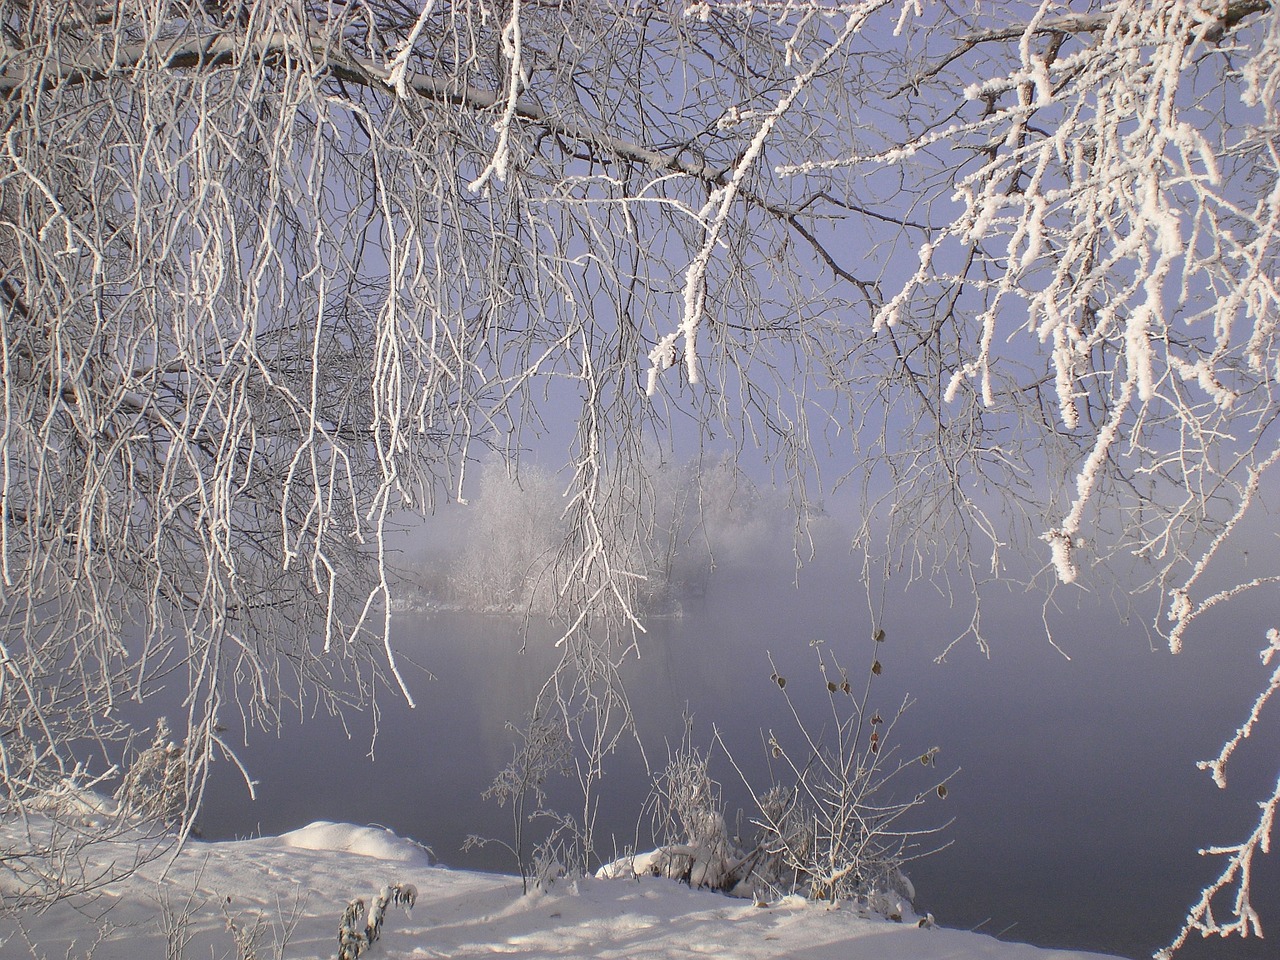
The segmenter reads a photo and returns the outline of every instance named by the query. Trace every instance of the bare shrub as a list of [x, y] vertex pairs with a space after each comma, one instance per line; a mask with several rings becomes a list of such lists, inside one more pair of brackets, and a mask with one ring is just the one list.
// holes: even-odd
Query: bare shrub
[[921, 765], [932, 772], [940, 749], [934, 746], [919, 754], [906, 755], [894, 739], [894, 726], [911, 704], [908, 698], [884, 715], [872, 705], [877, 679], [884, 670], [878, 653], [885, 633], [878, 629], [865, 679], [856, 687], [834, 653], [819, 643], [813, 645], [830, 714], [817, 733], [793, 700], [792, 690], [775, 667], [773, 676], [795, 721], [796, 742], [778, 732], [769, 731], [766, 743], [772, 758], [786, 774], [782, 791], [776, 785], [759, 796], [756, 824], [760, 831], [759, 845], [770, 863], [770, 872], [816, 899], [860, 899], [880, 910], [895, 896], [910, 901], [915, 895], [901, 868], [920, 852], [919, 843], [942, 829], [906, 822], [906, 816], [932, 797], [945, 798], [952, 773], [934, 781], [924, 790], [910, 787], [907, 775]]
[[512, 761], [502, 769], [482, 795], [482, 799], [493, 799], [502, 807], [510, 806], [513, 840], [509, 843], [499, 839], [468, 836], [463, 847], [464, 851], [496, 842], [513, 854], [521, 878], [523, 891], [528, 892], [530, 880], [539, 881], [547, 871], [546, 862], [549, 858], [545, 840], [529, 850], [526, 843], [526, 831], [530, 822], [547, 815], [545, 786], [549, 777], [567, 774], [570, 762], [571, 746], [566, 738], [563, 724], [556, 717], [533, 714], [522, 729], [508, 722], [507, 729], [516, 735]]
[[[683, 739], [656, 780], [648, 804], [659, 848], [635, 868], [740, 895], [800, 893], [812, 899], [854, 900], [885, 916], [899, 918], [916, 894], [903, 869], [910, 860], [925, 853], [920, 844], [945, 829], [907, 821], [907, 816], [932, 798], [945, 798], [950, 775], [934, 778], [939, 747], [907, 756], [893, 740], [894, 725], [911, 703], [905, 699], [886, 720], [871, 704], [883, 666], [878, 654], [884, 634], [878, 630], [865, 680], [855, 687], [835, 654], [819, 643], [813, 645], [830, 715], [816, 724], [792, 698], [797, 685], [774, 669], [771, 681], [780, 691], [796, 724], [791, 738], [770, 730], [766, 737], [774, 780], [767, 788], [755, 789], [717, 731], [714, 740], [751, 791], [755, 806], [748, 819], [757, 831], [750, 842], [730, 833], [719, 786], [709, 771], [709, 757], [694, 746], [688, 717]], [[911, 779], [923, 766], [930, 784], [922, 791]]]

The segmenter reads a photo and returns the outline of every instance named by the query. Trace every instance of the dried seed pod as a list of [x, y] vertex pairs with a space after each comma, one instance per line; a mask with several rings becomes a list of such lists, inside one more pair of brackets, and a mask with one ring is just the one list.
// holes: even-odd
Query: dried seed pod
[[874, 661], [871, 669], [873, 674], [877, 676], [881, 675], [882, 671], [882, 666], [879, 660]]

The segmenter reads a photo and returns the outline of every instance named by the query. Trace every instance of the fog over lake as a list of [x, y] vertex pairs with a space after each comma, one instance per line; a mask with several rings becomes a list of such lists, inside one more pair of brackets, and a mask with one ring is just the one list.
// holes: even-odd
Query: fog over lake
[[[859, 681], [875, 655], [884, 663], [868, 706], [888, 714], [910, 693], [915, 701], [892, 735], [908, 757], [938, 745], [938, 769], [902, 789], [923, 788], [958, 767], [945, 800], [933, 799], [918, 812], [917, 826], [952, 825], [921, 844], [947, 847], [908, 865], [920, 912], [931, 911], [942, 925], [978, 929], [1012, 939], [1145, 957], [1172, 938], [1184, 911], [1220, 866], [1195, 852], [1204, 845], [1236, 843], [1250, 831], [1275, 776], [1274, 721], [1245, 743], [1228, 772], [1230, 790], [1220, 792], [1194, 762], [1215, 756], [1270, 673], [1257, 659], [1267, 623], [1265, 604], [1243, 602], [1199, 625], [1201, 639], [1175, 658], [1105, 602], [1086, 595], [1079, 611], [1064, 606], [1055, 616], [1055, 638], [1070, 660], [1047, 642], [1036, 596], [993, 596], [983, 611], [990, 658], [965, 639], [940, 664], [934, 660], [968, 620], [927, 585], [885, 593], [883, 623], [888, 638], [874, 653], [866, 599], [846, 558], [806, 567], [796, 587], [787, 572], [765, 567], [712, 577], [704, 597], [684, 601], [682, 617], [652, 619], [624, 676], [651, 765], [660, 768], [691, 710], [696, 746], [707, 747], [715, 726], [754, 785], [767, 779], [761, 729], [794, 730], [768, 662], [771, 653], [793, 696], [820, 726], [827, 694], [810, 643], [821, 640]], [[468, 833], [511, 840], [510, 812], [479, 796], [511, 754], [513, 736], [504, 723], [523, 719], [556, 658], [551, 627], [534, 625], [522, 652], [522, 620], [445, 611], [400, 615], [397, 654], [431, 671], [407, 673], [418, 708], [382, 698], [380, 732], [370, 760], [368, 715], [348, 717], [349, 736], [333, 718], [317, 717], [275, 739], [255, 738], [242, 754], [259, 786], [253, 803], [232, 764], [217, 763], [201, 821], [206, 838], [215, 839], [277, 833], [319, 818], [381, 824], [428, 844], [444, 865], [515, 871], [510, 855], [495, 846], [463, 853]], [[597, 848], [603, 857], [652, 839], [639, 813], [650, 783], [639, 750], [628, 741], [611, 760], [601, 787]], [[1280, 872], [1271, 857], [1258, 864], [1255, 897], [1266, 924], [1280, 922]], [[1183, 957], [1253, 958], [1274, 955], [1256, 940], [1189, 944]], [[723, 761], [714, 769], [732, 811], [746, 799], [739, 776]], [[574, 790], [567, 782], [552, 790], [552, 805], [576, 813]]]

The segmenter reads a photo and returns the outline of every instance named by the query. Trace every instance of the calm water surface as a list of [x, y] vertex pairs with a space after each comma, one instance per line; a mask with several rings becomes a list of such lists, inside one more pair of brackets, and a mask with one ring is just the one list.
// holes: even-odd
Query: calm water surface
[[[1223, 793], [1193, 763], [1216, 754], [1270, 674], [1258, 661], [1268, 611], [1237, 607], [1229, 620], [1205, 621], [1178, 658], [1152, 649], [1140, 627], [1122, 624], [1113, 609], [1062, 613], [1055, 638], [1073, 659], [1067, 660], [1045, 641], [1037, 607], [992, 602], [983, 617], [993, 649], [989, 660], [970, 641], [957, 646], [942, 664], [933, 660], [963, 623], [934, 595], [919, 590], [907, 599], [886, 601], [883, 665], [871, 706], [887, 714], [908, 692], [916, 701], [893, 733], [909, 756], [938, 745], [940, 770], [959, 768], [946, 798], [926, 805], [921, 825], [955, 821], [941, 837], [947, 848], [910, 865], [919, 912], [932, 911], [940, 923], [1048, 946], [1066, 946], [1144, 958], [1172, 938], [1185, 908], [1217, 871], [1196, 849], [1244, 837], [1277, 772], [1277, 724], [1268, 725], [1243, 748]], [[512, 739], [504, 724], [524, 717], [555, 655], [543, 635], [520, 654], [520, 625], [503, 619], [442, 613], [403, 617], [397, 647], [436, 676], [409, 675], [419, 709], [386, 702], [372, 760], [367, 717], [353, 719], [350, 738], [336, 720], [317, 718], [275, 740], [255, 740], [243, 755], [260, 784], [253, 803], [229, 763], [217, 765], [202, 824], [210, 840], [282, 832], [319, 818], [381, 824], [428, 844], [446, 865], [511, 871], [513, 864], [497, 847], [462, 853], [468, 833], [511, 839], [509, 812], [479, 796], [510, 756]], [[867, 607], [836, 579], [816, 575], [764, 597], [759, 583], [717, 584], [679, 620], [653, 622], [627, 679], [650, 760], [665, 760], [664, 737], [678, 742], [686, 705], [695, 717], [695, 739], [705, 747], [715, 724], [751, 777], [765, 778], [760, 729], [790, 730], [785, 704], [770, 679], [769, 652], [797, 698], [810, 697], [818, 721], [826, 697], [809, 642], [822, 639], [859, 678], [873, 655]], [[638, 748], [626, 745], [602, 784], [598, 842], [605, 853], [634, 844], [647, 781]], [[1280, 872], [1274, 854], [1261, 863], [1255, 905], [1280, 925]], [[1194, 944], [1184, 957], [1259, 958], [1277, 955], [1258, 941]], [[719, 771], [730, 801], [743, 797], [735, 773]]]

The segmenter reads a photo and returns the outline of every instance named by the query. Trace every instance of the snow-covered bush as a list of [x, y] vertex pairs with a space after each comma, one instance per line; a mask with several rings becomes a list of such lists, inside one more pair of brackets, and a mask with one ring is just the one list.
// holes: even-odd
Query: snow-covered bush
[[[766, 736], [774, 782], [759, 791], [743, 776], [756, 805], [748, 818], [757, 831], [749, 841], [730, 833], [719, 786], [709, 771], [709, 756], [693, 746], [689, 720], [681, 743], [656, 779], [649, 802], [655, 837], [661, 844], [654, 852], [630, 858], [628, 868], [744, 896], [798, 893], [813, 899], [855, 900], [879, 914], [900, 917], [916, 894], [902, 867], [921, 853], [918, 843], [939, 830], [903, 821], [906, 815], [932, 797], [946, 797], [948, 777], [933, 776], [939, 748], [932, 747], [919, 754], [904, 755], [892, 741], [893, 726], [910, 704], [906, 699], [886, 719], [872, 705], [883, 666], [877, 654], [885, 634], [877, 630], [865, 682], [855, 688], [836, 656], [815, 643], [818, 671], [830, 712], [819, 724], [804, 715], [793, 699], [786, 679], [775, 667], [771, 680], [784, 697], [797, 729], [791, 738], [770, 730]], [[926, 788], [907, 783], [918, 766], [928, 771]], [[713, 741], [743, 774], [719, 733]]]
[[115, 798], [127, 813], [170, 826], [180, 824], [188, 809], [188, 766], [185, 746], [174, 743], [167, 718], [161, 717], [156, 720], [153, 743], [135, 757], [115, 794]]
[[646, 872], [681, 880], [691, 885], [735, 893], [751, 869], [753, 858], [744, 855], [729, 830], [720, 786], [709, 773], [710, 756], [693, 745], [692, 717], [686, 716], [684, 733], [679, 748], [670, 753], [666, 767], [655, 778], [648, 803], [654, 836], [661, 845], [645, 862]]

